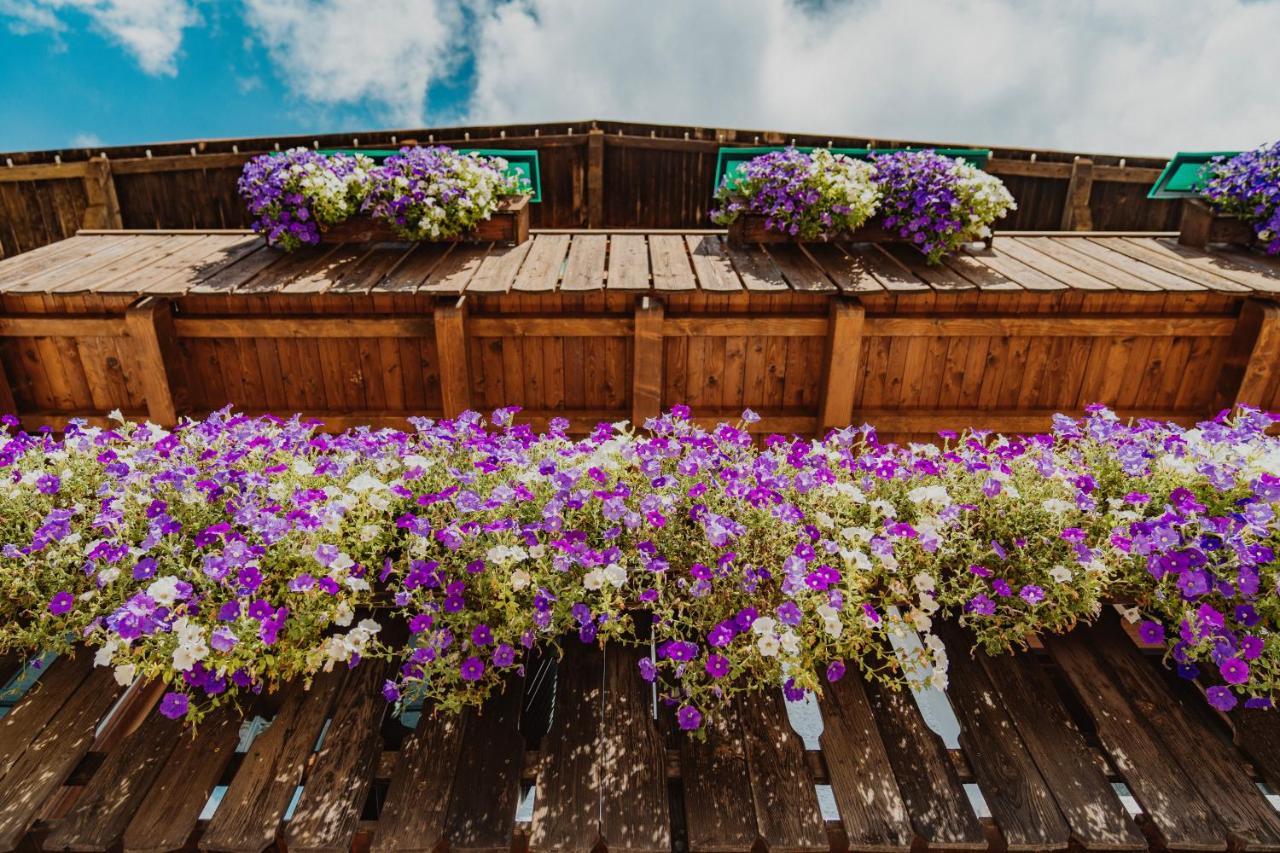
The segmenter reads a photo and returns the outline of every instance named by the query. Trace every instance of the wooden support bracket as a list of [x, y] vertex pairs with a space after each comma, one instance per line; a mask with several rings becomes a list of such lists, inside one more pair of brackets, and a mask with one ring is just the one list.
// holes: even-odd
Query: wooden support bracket
[[82, 220], [82, 227], [88, 229], [123, 229], [123, 220], [109, 161], [102, 158], [88, 160], [86, 164], [83, 180], [87, 203]]
[[1091, 213], [1089, 205], [1094, 177], [1092, 159], [1079, 157], [1072, 164], [1061, 223], [1062, 231], [1093, 231]]
[[141, 369], [141, 380], [150, 421], [163, 426], [173, 426], [188, 407], [189, 401], [183, 356], [177, 344], [172, 311], [172, 303], [168, 300], [147, 296], [141, 298], [126, 310], [125, 325]]
[[664, 379], [663, 342], [664, 304], [655, 297], [643, 296], [638, 300], [635, 311], [632, 398], [632, 423], [639, 428], [648, 418], [658, 417], [661, 413]]
[[604, 189], [604, 149], [605, 135], [603, 130], [593, 129], [588, 132], [586, 184], [587, 228], [599, 228], [603, 226]]
[[434, 327], [441, 388], [442, 406], [445, 416], [451, 418], [455, 417], [472, 408], [470, 357], [466, 325], [466, 296], [443, 298], [434, 307]]
[[1280, 372], [1280, 305], [1270, 301], [1255, 298], [1244, 301], [1230, 347], [1219, 376], [1217, 401], [1219, 409], [1245, 404], [1265, 408], [1269, 406], [1275, 393], [1269, 394], [1273, 381]]
[[821, 405], [817, 427], [819, 436], [830, 429], [844, 427], [852, 424], [855, 393], [859, 380], [861, 352], [866, 310], [860, 302], [852, 298], [835, 297], [831, 300]]

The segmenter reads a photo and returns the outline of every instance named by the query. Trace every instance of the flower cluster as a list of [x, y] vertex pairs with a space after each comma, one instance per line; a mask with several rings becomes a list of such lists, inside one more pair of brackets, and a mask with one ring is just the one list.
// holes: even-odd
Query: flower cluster
[[303, 245], [318, 243], [322, 228], [344, 221], [359, 210], [369, 189], [373, 161], [364, 156], [325, 155], [300, 147], [275, 155], [260, 155], [247, 162], [238, 183], [239, 190], [254, 218], [253, 229], [265, 236], [269, 244], [291, 251]]
[[415, 419], [413, 432], [362, 429], [327, 437], [301, 421], [217, 413], [169, 431], [144, 423], [105, 429], [73, 424], [63, 439], [0, 430], [0, 653], [87, 647], [126, 684], [140, 677], [167, 681], [163, 712], [196, 720], [213, 704], [339, 665], [380, 657], [398, 666], [383, 688], [388, 700], [424, 695], [450, 710], [480, 702], [499, 684], [521, 673], [531, 651], [570, 642], [653, 642], [639, 666], [685, 729], [695, 730], [730, 695], [776, 684], [795, 699], [853, 672], [894, 685], [946, 687], [948, 651], [931, 630], [936, 618], [958, 620], [992, 653], [1025, 644], [1028, 635], [1066, 631], [1119, 601], [1185, 677], [1201, 680], [1214, 707], [1267, 706], [1280, 688], [1280, 598], [1280, 440], [1266, 434], [1274, 419], [1250, 409], [1189, 429], [1148, 420], [1126, 425], [1100, 406], [1080, 421], [1059, 416], [1052, 434], [1022, 437], [946, 433], [942, 445], [882, 445], [870, 427], [836, 430], [821, 440], [774, 436], [757, 446], [744, 423], [702, 428], [678, 407], [640, 429], [609, 423], [576, 440], [558, 420], [542, 436], [514, 422], [515, 409], [442, 421]]
[[714, 222], [727, 225], [745, 214], [763, 215], [766, 227], [807, 241], [847, 236], [878, 212], [882, 225], [925, 254], [930, 263], [938, 263], [942, 257], [959, 249], [965, 243], [989, 237], [992, 223], [1017, 207], [1002, 181], [957, 159], [948, 158], [930, 151], [901, 151], [872, 156], [869, 164], [820, 148], [808, 154], [792, 148], [760, 156], [747, 163], [738, 175], [727, 176], [715, 195], [721, 207], [711, 213]]
[[711, 219], [719, 224], [729, 225], [744, 213], [766, 216], [766, 227], [805, 240], [835, 237], [856, 229], [876, 212], [879, 196], [874, 180], [874, 169], [866, 163], [820, 148], [808, 154], [793, 148], [758, 156], [745, 164], [737, 175], [728, 176], [716, 192], [716, 199], [722, 206], [711, 213]]
[[1253, 225], [1263, 249], [1269, 254], [1280, 254], [1280, 141], [1239, 154], [1229, 160], [1219, 157], [1210, 162], [1203, 193], [1215, 207], [1226, 213], [1240, 217]]
[[374, 173], [373, 183], [365, 208], [374, 217], [386, 221], [398, 234], [410, 240], [455, 238], [492, 216], [504, 196], [521, 192], [520, 178], [506, 173], [507, 162], [500, 158], [483, 158], [475, 153], [464, 155], [444, 146], [402, 148], [399, 154], [390, 156]]

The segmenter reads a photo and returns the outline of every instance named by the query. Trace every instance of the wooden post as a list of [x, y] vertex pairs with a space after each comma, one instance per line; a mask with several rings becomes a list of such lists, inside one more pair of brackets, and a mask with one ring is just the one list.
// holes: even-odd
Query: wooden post
[[466, 330], [466, 296], [444, 298], [436, 304], [434, 312], [434, 328], [444, 417], [455, 418], [472, 407], [469, 345]]
[[588, 133], [586, 185], [587, 207], [587, 228], [599, 228], [603, 226], [604, 188], [604, 147], [605, 135], [602, 129], [593, 128]]
[[0, 414], [17, 414], [17, 408], [11, 385], [6, 374], [2, 363], [0, 363]]
[[638, 429], [649, 418], [661, 415], [662, 395], [664, 381], [663, 338], [664, 304], [652, 296], [643, 296], [638, 301], [635, 310], [632, 397], [632, 422]]
[[122, 216], [109, 161], [104, 158], [90, 159], [86, 164], [86, 169], [83, 180], [87, 203], [82, 220], [82, 227], [86, 229], [119, 229], [123, 227]]
[[1061, 230], [1093, 231], [1091, 213], [1089, 206], [1093, 181], [1093, 164], [1090, 158], [1077, 157], [1073, 162], [1061, 222]]
[[1245, 404], [1267, 409], [1271, 401], [1264, 398], [1280, 368], [1280, 305], [1252, 297], [1244, 303], [1219, 376], [1217, 402], [1219, 409]]
[[136, 353], [141, 370], [141, 379], [150, 421], [163, 426], [173, 426], [187, 408], [188, 398], [182, 354], [177, 345], [170, 300], [147, 296], [140, 299], [126, 310], [126, 328]]
[[847, 426], [852, 423], [854, 398], [859, 376], [865, 309], [859, 301], [853, 298], [833, 297], [830, 302], [829, 329], [827, 340], [822, 396], [818, 422], [818, 435], [825, 434], [828, 430]]

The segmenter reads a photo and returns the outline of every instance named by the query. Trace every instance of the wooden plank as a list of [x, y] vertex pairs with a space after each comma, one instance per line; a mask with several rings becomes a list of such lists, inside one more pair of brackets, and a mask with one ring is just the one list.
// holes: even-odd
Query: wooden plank
[[171, 301], [147, 295], [126, 310], [125, 319], [131, 346], [134, 350], [141, 370], [139, 377], [147, 404], [149, 420], [161, 426], [173, 426], [189, 406], [190, 395], [187, 384], [183, 355], [177, 344]]
[[902, 796], [917, 834], [932, 849], [985, 849], [987, 845], [985, 833], [974, 812], [956, 769], [941, 738], [929, 728], [911, 694], [905, 690], [896, 690], [867, 681], [864, 686]]
[[1038, 250], [1036, 246], [1023, 242], [1021, 238], [1015, 238], [1002, 234], [998, 240], [1000, 253], [1065, 284], [1070, 288], [1082, 290], [1115, 290], [1113, 285], [1082, 272], [1067, 264]]
[[928, 316], [869, 316], [863, 333], [869, 337], [962, 337], [985, 336], [1039, 337], [1175, 337], [1179, 336], [1221, 338], [1232, 337], [1236, 332], [1235, 321], [1227, 315], [1126, 314], [1045, 314], [999, 315], [974, 313], [970, 314]]
[[921, 292], [930, 291], [931, 287], [876, 244], [845, 243], [841, 246], [850, 256], [858, 258], [865, 266], [866, 270], [887, 290], [901, 292]]
[[523, 337], [578, 338], [619, 337], [633, 334], [634, 320], [626, 316], [595, 315], [529, 316], [505, 314], [507, 315], [469, 316], [468, 321], [468, 334], [472, 337], [501, 338]]
[[[370, 285], [369, 292], [378, 293], [414, 293], [431, 275], [453, 248], [460, 244], [446, 243], [421, 242], [408, 246], [397, 263]], [[383, 244], [390, 250], [391, 244]]]
[[258, 853], [274, 842], [282, 819], [301, 781], [304, 767], [311, 758], [317, 741], [346, 673], [336, 671], [317, 675], [309, 691], [298, 681], [286, 688], [280, 709], [266, 730], [256, 738], [199, 841], [200, 850]]
[[1076, 157], [1071, 166], [1070, 175], [1061, 220], [1061, 228], [1065, 231], [1092, 231], [1092, 218], [1089, 205], [1094, 177], [1092, 159], [1084, 157]]
[[662, 396], [664, 385], [664, 356], [663, 333], [664, 307], [662, 302], [656, 298], [645, 296], [638, 301], [635, 309], [634, 328], [632, 388], [632, 423], [637, 426], [643, 425], [649, 418], [656, 418], [661, 414]]
[[608, 267], [606, 285], [608, 290], [649, 290], [649, 272], [648, 249], [646, 239], [642, 234], [624, 234], [610, 236]]
[[119, 843], [134, 813], [143, 801], [177, 742], [184, 734], [182, 721], [168, 719], [154, 709], [139, 727], [129, 734], [108, 754], [65, 817], [56, 822], [42, 845], [47, 850], [107, 851]]
[[1004, 241], [1002, 237], [994, 243], [992, 251], [972, 254], [972, 259], [1030, 291], [1051, 291], [1068, 289], [1068, 285], [1015, 258], [1004, 251]]
[[729, 259], [724, 238], [710, 235], [704, 236], [689, 235], [685, 239], [698, 285], [702, 290], [712, 292], [737, 292], [742, 290], [742, 284]]
[[466, 297], [462, 296], [455, 299], [449, 298], [439, 300], [434, 308], [433, 320], [443, 409], [446, 417], [456, 417], [472, 407], [471, 390], [472, 386], [467, 324], [467, 314]]
[[595, 747], [599, 766], [597, 776], [600, 801], [600, 833], [609, 851], [629, 851], [633, 853], [667, 853], [672, 849], [667, 789], [665, 746], [653, 720], [651, 687], [641, 677], [638, 665], [640, 658], [648, 655], [648, 648], [610, 642], [605, 649], [603, 699], [598, 740]]
[[1088, 641], [1111, 673], [1113, 682], [1131, 701], [1141, 715], [1140, 724], [1152, 729], [1164, 744], [1167, 752], [1182, 768], [1214, 814], [1226, 829], [1234, 845], [1241, 849], [1280, 850], [1280, 817], [1249, 777], [1248, 768], [1238, 754], [1226, 743], [1206, 733], [1201, 715], [1187, 707], [1185, 698], [1174, 693], [1154, 667], [1159, 664], [1145, 658], [1124, 632], [1115, 614], [1108, 614], [1091, 629]]
[[533, 238], [525, 261], [513, 285], [513, 290], [525, 292], [550, 292], [556, 290], [569, 248], [571, 237], [565, 233], [554, 235], [538, 235]]
[[6, 292], [48, 292], [69, 282], [91, 281], [96, 271], [145, 248], [150, 244], [150, 237], [131, 236], [109, 240], [86, 255], [49, 269], [39, 269], [10, 282], [0, 288]]
[[865, 259], [859, 254], [851, 255], [835, 245], [826, 243], [818, 243], [800, 247], [844, 293], [884, 291], [884, 286], [870, 272]]
[[74, 694], [91, 672], [93, 658], [85, 652], [73, 658], [61, 657], [51, 663], [48, 670], [40, 675], [35, 683], [4, 717], [0, 719], [0, 780], [4, 777], [63, 706]]
[[688, 255], [688, 247], [683, 237], [675, 234], [651, 234], [647, 237], [654, 288], [660, 291], [694, 290], [697, 286]]
[[1154, 292], [1164, 290], [1160, 285], [1127, 270], [1101, 261], [1087, 253], [1079, 251], [1074, 247], [1082, 240], [1042, 237], [1022, 238], [1028, 244], [1045, 254], [1100, 281], [1104, 281], [1122, 291]]
[[944, 641], [950, 652], [948, 698], [961, 724], [960, 742], [997, 825], [1010, 850], [1064, 849], [1070, 840], [1071, 832], [1038, 768], [1019, 737], [1017, 729], [1004, 706], [993, 699], [996, 693], [981, 665], [969, 655], [970, 644], [955, 625], [935, 623], [934, 630]]
[[2, 364], [0, 364], [0, 414], [15, 414], [17, 411], [17, 405], [13, 393], [13, 387], [8, 377]]
[[666, 318], [663, 327], [664, 335], [668, 337], [818, 337], [826, 335], [831, 327], [829, 317], [807, 315], [771, 315], [726, 314], [722, 315], [696, 315]]
[[884, 244], [877, 247], [895, 261], [902, 267], [934, 289], [942, 291], [966, 290], [976, 286], [972, 282], [944, 263], [930, 264], [921, 252], [908, 244]]
[[1240, 341], [1248, 345], [1248, 354], [1232, 401], [1235, 406], [1250, 405], [1266, 410], [1274, 405], [1275, 393], [1272, 389], [1276, 374], [1280, 372], [1280, 305], [1251, 298], [1242, 307], [1241, 315], [1233, 343]]
[[856, 674], [850, 674], [836, 682], [827, 684], [819, 701], [824, 726], [820, 742], [831, 785], [846, 836], [852, 849], [862, 850], [910, 850], [915, 837], [910, 814], [900, 791], [884, 744], [860, 679]]
[[490, 244], [458, 244], [453, 247], [446, 256], [435, 265], [430, 274], [418, 287], [416, 293], [447, 294], [460, 294], [465, 290], [476, 273], [490, 248]]
[[234, 291], [288, 256], [276, 249], [264, 245], [246, 256], [218, 270], [191, 287], [187, 293], [194, 294], [221, 293]]
[[1138, 261], [1132, 257], [1112, 248], [1115, 238], [1090, 238], [1064, 241], [1066, 245], [1076, 252], [1087, 255], [1098, 261], [1150, 282], [1165, 291], [1205, 291], [1205, 285], [1183, 276], [1172, 273], [1160, 267]]
[[600, 812], [601, 805], [600, 764], [598, 753], [605, 660], [603, 650], [571, 639], [567, 643], [558, 667], [554, 717], [550, 730], [542, 741], [542, 762], [537, 778], [537, 791], [529, 839], [529, 849], [540, 851], [577, 851], [593, 849], [601, 839]]
[[129, 853], [161, 853], [182, 848], [195, 830], [198, 818], [234, 753], [239, 740], [240, 714], [232, 705], [224, 705], [214, 711], [201, 722], [194, 735], [179, 736], [163, 766], [154, 780], [123, 835], [123, 850]]
[[681, 737], [679, 746], [688, 844], [691, 853], [726, 853], [752, 849], [759, 836], [744, 737], [736, 713], [730, 703], [704, 719], [705, 739], [686, 734]]
[[588, 131], [587, 140], [586, 192], [587, 208], [586, 224], [588, 228], [599, 228], [603, 226], [604, 196], [605, 191], [604, 180], [604, 150], [605, 138], [603, 130], [593, 127]]
[[505, 293], [509, 291], [530, 248], [530, 243], [526, 241], [514, 246], [494, 246], [485, 257], [467, 286], [467, 292], [486, 293]]
[[820, 265], [808, 254], [800, 244], [783, 244], [768, 245], [765, 250], [792, 289], [804, 292], [829, 292], [837, 289]]
[[602, 234], [581, 234], [573, 237], [569, 250], [562, 283], [561, 290], [567, 292], [599, 290], [603, 288], [606, 252], [608, 241], [607, 236]]
[[115, 229], [122, 228], [123, 224], [120, 205], [111, 171], [110, 162], [104, 158], [95, 158], [85, 163], [83, 182], [86, 203], [81, 222], [83, 228]]
[[[1127, 812], [1066, 710], [1058, 699], [1053, 684], [1032, 657], [1026, 653], [1003, 655], [995, 659], [978, 650], [974, 656], [983, 669], [1012, 721], [1023, 744], [1039, 769], [1071, 831], [1073, 839], [1088, 850], [1141, 850], [1147, 847], [1146, 840]], [[966, 649], [957, 649], [955, 654], [964, 655]]]
[[328, 292], [351, 269], [371, 251], [369, 244], [359, 243], [346, 243], [337, 246], [334, 250], [316, 258], [293, 278], [286, 282], [282, 282], [277, 292], [285, 294], [307, 294]]
[[1272, 709], [1253, 709], [1240, 706], [1230, 712], [1228, 716], [1233, 732], [1233, 741], [1255, 765], [1264, 779], [1273, 790], [1280, 786], [1280, 720]]
[[1143, 239], [1133, 240], [1126, 238], [1101, 238], [1093, 236], [1093, 240], [1140, 263], [1177, 275], [1216, 291], [1241, 293], [1248, 292], [1251, 288], [1216, 273], [1210, 268], [1202, 268], [1173, 253], [1161, 252], [1161, 244]]
[[372, 853], [390, 853], [394, 851], [434, 851], [443, 842], [448, 808], [464, 739], [464, 721], [460, 715], [453, 713], [431, 714], [431, 708], [424, 708], [415, 731], [404, 743], [392, 775], [376, 830], [371, 840]]
[[820, 405], [819, 428], [821, 432], [850, 425], [854, 421], [853, 408], [857, 386], [861, 373], [862, 335], [866, 309], [855, 299], [833, 298], [830, 304], [830, 329], [827, 335], [822, 397]]
[[232, 267], [263, 251], [266, 242], [256, 235], [219, 241], [212, 244], [211, 252], [188, 265], [173, 272], [167, 276], [159, 278], [146, 285], [145, 291], [154, 294], [184, 294], [227, 271]]
[[512, 675], [507, 681], [503, 690], [487, 700], [480, 711], [470, 708], [465, 711], [465, 734], [463, 742], [472, 746], [461, 753], [451, 791], [444, 833], [450, 851], [471, 851], [475, 853], [505, 853], [511, 849], [520, 794], [525, 741], [520, 729], [520, 713], [523, 694], [523, 678]]
[[389, 667], [385, 662], [366, 660], [347, 679], [320, 748], [316, 755], [286, 833], [288, 849], [340, 853], [350, 850], [373, 779], [373, 771], [382, 747], [380, 725], [388, 706], [380, 691]]
[[974, 252], [966, 250], [943, 259], [943, 265], [983, 291], [1020, 291], [1024, 289], [1020, 283], [997, 270], [981, 262], [976, 255], [988, 255], [993, 253], [989, 250]]
[[431, 247], [435, 258], [442, 258], [448, 247], [433, 243], [423, 244], [410, 244], [398, 242], [375, 243], [368, 253], [353, 265], [345, 269], [329, 290], [333, 293], [352, 293], [365, 294], [373, 292], [393, 292], [391, 287], [379, 287], [415, 254], [414, 250], [420, 245]]
[[813, 851], [829, 849], [829, 843], [816, 796], [816, 791], [804, 757], [803, 744], [791, 728], [780, 691], [765, 690], [736, 699], [736, 712], [742, 724], [759, 834], [770, 851]]
[[728, 254], [747, 291], [765, 292], [784, 291], [789, 289], [787, 282], [762, 245], [758, 244], [747, 247], [734, 246], [730, 244], [728, 248]]
[[1152, 728], [1135, 712], [1122, 689], [1094, 653], [1096, 638], [1091, 629], [1078, 629], [1070, 634], [1042, 637], [1044, 644], [1065, 675], [1093, 721], [1100, 742], [1164, 844], [1172, 848], [1222, 851], [1227, 845], [1227, 833], [1209, 806]]
[[98, 723], [111, 708], [122, 692], [109, 668], [100, 668], [91, 673], [45, 726], [0, 781], [0, 850], [12, 850], [19, 844], [47, 799], [60, 788], [90, 749]]

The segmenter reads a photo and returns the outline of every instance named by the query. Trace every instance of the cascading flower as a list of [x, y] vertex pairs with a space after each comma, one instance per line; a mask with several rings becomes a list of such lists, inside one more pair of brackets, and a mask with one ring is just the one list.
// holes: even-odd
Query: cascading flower
[[1221, 212], [1240, 217], [1253, 226], [1263, 250], [1272, 255], [1280, 254], [1280, 140], [1228, 159], [1220, 157], [1213, 159], [1207, 167], [1207, 178], [1202, 193]]
[[238, 182], [239, 191], [254, 219], [251, 227], [266, 238], [269, 244], [290, 251], [306, 245], [318, 243], [322, 229], [346, 220], [359, 211], [369, 188], [369, 177], [374, 161], [361, 155], [351, 156], [341, 154], [325, 155], [300, 147], [277, 154], [260, 155], [248, 161]]

